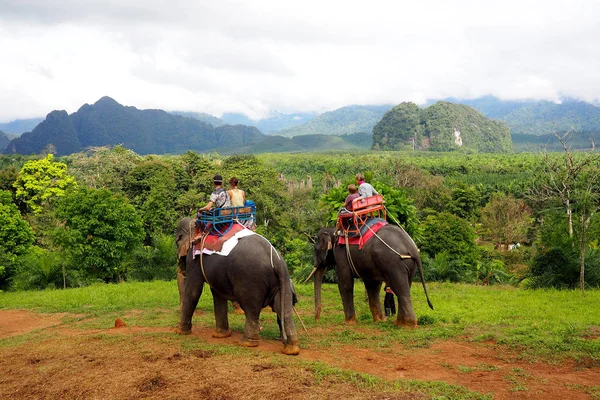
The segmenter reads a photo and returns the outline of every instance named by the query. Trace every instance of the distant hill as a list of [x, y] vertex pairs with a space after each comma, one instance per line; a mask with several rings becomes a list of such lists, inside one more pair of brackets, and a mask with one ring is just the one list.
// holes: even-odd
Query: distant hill
[[421, 110], [416, 104], [408, 102], [402, 103], [388, 111], [381, 120], [373, 129], [373, 150], [398, 150], [412, 147], [413, 139], [417, 148], [425, 150], [438, 151], [451, 151], [460, 149], [465, 151], [486, 152], [508, 152], [512, 151], [510, 131], [503, 123], [489, 119], [470, 106], [441, 101]]
[[360, 133], [371, 133], [374, 126], [380, 121], [383, 116], [392, 106], [390, 105], [351, 105], [324, 113], [306, 123], [293, 128], [280, 131], [278, 134], [283, 136], [290, 137], [319, 134], [326, 135], [342, 135]]
[[502, 121], [509, 127], [513, 135], [525, 134], [530, 135], [545, 135], [552, 134], [553, 130], [559, 133], [565, 132], [571, 129], [578, 132], [600, 130], [600, 107], [586, 102], [570, 99], [564, 99], [560, 104], [547, 101], [503, 101], [491, 96], [470, 100], [447, 99], [452, 103], [469, 105], [490, 118]]
[[344, 136], [322, 135], [308, 135], [298, 136], [291, 138], [273, 135], [274, 136], [268, 136], [262, 141], [252, 145], [235, 148], [218, 149], [217, 151], [222, 154], [247, 153], [251, 154], [289, 152], [289, 153], [304, 152], [313, 152], [339, 150], [367, 150], [370, 146], [370, 142], [364, 147], [355, 144], [351, 142], [350, 135]]
[[10, 141], [10, 139], [4, 132], [0, 130], [0, 152], [2, 152], [7, 146]]
[[36, 128], [11, 141], [4, 152], [24, 154], [39, 153], [44, 149], [59, 155], [65, 155], [80, 151], [89, 146], [100, 146], [121, 144], [139, 154], [181, 153], [190, 150], [201, 152], [227, 146], [242, 146], [258, 142], [265, 137], [255, 127], [227, 125], [216, 127], [195, 119], [171, 114], [161, 110], [140, 110], [134, 107], [125, 107], [109, 97], [103, 97], [92, 105], [86, 104], [70, 116], [64, 111], [52, 111]]
[[264, 118], [259, 120], [253, 120], [247, 117], [246, 115], [237, 113], [225, 113], [221, 118], [222, 121], [229, 124], [240, 124], [257, 127], [262, 133], [269, 134], [278, 134], [277, 132], [303, 124], [315, 118], [318, 114], [311, 112], [286, 114], [274, 111]]
[[[205, 113], [201, 112], [193, 112], [173, 111], [172, 114], [178, 115], [199, 120], [215, 127], [222, 126], [226, 124], [224, 121], [210, 114]], [[249, 124], [244, 124], [247, 125]]]
[[19, 135], [25, 132], [33, 130], [44, 118], [33, 118], [31, 119], [19, 119], [6, 123], [0, 123], [0, 130], [8, 134], [14, 134]]

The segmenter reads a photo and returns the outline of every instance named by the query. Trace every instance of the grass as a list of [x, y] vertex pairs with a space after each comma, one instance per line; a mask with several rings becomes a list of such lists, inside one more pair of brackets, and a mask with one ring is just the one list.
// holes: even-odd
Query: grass
[[[391, 319], [385, 322], [373, 323], [367, 303], [363, 285], [356, 281], [355, 301], [358, 323], [353, 326], [346, 325], [337, 285], [324, 285], [322, 318], [318, 322], [313, 319], [313, 290], [310, 284], [296, 284], [299, 300], [296, 306], [309, 332], [301, 335], [301, 348], [315, 350], [352, 346], [385, 353], [400, 345], [409, 352], [411, 348], [428, 347], [434, 342], [447, 339], [472, 342], [490, 341], [512, 348], [523, 358], [530, 361], [540, 360], [557, 363], [571, 358], [585, 366], [600, 366], [600, 342], [597, 338], [600, 331], [600, 308], [594, 306], [600, 302], [600, 290], [590, 290], [583, 295], [576, 291], [540, 290], [525, 290], [500, 286], [487, 287], [445, 283], [427, 284], [435, 310], [428, 309], [421, 285], [415, 284], [412, 291], [414, 308], [421, 322], [418, 330], [398, 329]], [[40, 313], [67, 313], [60, 324], [71, 329], [100, 330], [113, 326], [115, 318], [123, 318], [130, 326], [149, 327], [169, 327], [177, 324], [179, 299], [175, 282], [156, 281], [140, 283], [101, 284], [75, 289], [0, 293], [0, 309], [26, 309]], [[317, 381], [325, 379], [349, 383], [361, 389], [375, 387], [384, 392], [421, 392], [434, 398], [455, 399], [471, 398], [476, 399], [489, 398], [488, 395], [471, 392], [462, 387], [442, 382], [415, 381], [406, 379], [390, 381], [371, 375], [340, 369], [321, 363], [275, 355], [268, 359], [268, 365], [285, 364], [312, 371]], [[214, 345], [165, 332], [141, 332], [140, 335], [156, 343], [165, 343], [177, 348], [183, 354], [198, 352], [216, 357], [256, 357], [250, 349], [231, 345]], [[90, 340], [136, 349], [145, 360], [154, 357], [151, 351], [125, 337], [97, 333], [91, 335]], [[215, 326], [211, 293], [206, 286], [193, 319], [196, 325]], [[42, 330], [0, 339], [0, 347], [10, 348], [48, 340], [48, 333]], [[531, 378], [518, 368], [502, 369], [502, 375], [514, 392], [528, 390], [527, 383]], [[275, 339], [279, 334], [274, 313], [266, 311], [261, 314], [262, 338]], [[439, 362], [444, 367], [464, 374], [499, 370], [498, 366], [490, 364], [455, 365]], [[231, 330], [242, 332], [244, 328], [244, 316], [230, 313]], [[600, 389], [596, 386], [577, 388], [595, 398], [599, 398]], [[302, 330], [301, 324], [297, 323], [296, 328]]]
[[[414, 310], [422, 322], [417, 330], [397, 329], [391, 319], [383, 323], [374, 323], [365, 299], [364, 286], [357, 281], [355, 287], [355, 305], [358, 322], [356, 326], [345, 325], [342, 305], [336, 285], [324, 285], [322, 319], [316, 323], [313, 318], [313, 290], [311, 284], [295, 284], [300, 300], [296, 307], [309, 331], [323, 327], [332, 328], [329, 336], [308, 335], [302, 345], [312, 347], [353, 345], [359, 347], [385, 349], [400, 342], [408, 348], [426, 347], [433, 341], [453, 338], [468, 341], [492, 341], [518, 350], [522, 356], [531, 359], [558, 360], [570, 358], [595, 365], [600, 364], [600, 341], [596, 340], [600, 326], [600, 308], [594, 306], [600, 303], [600, 290], [589, 290], [583, 295], [577, 291], [541, 290], [526, 290], [503, 286], [490, 287], [445, 283], [429, 283], [428, 287], [435, 310], [428, 309], [423, 291], [419, 284], [415, 284], [412, 291]], [[173, 326], [178, 322], [178, 296], [175, 282], [156, 281], [139, 283], [101, 284], [75, 289], [0, 293], [0, 309], [27, 309], [42, 313], [68, 312], [78, 316], [72, 317], [72, 324], [88, 329], [100, 328], [113, 323], [115, 318], [125, 316], [131, 324], [150, 327]], [[205, 312], [194, 317], [194, 322], [211, 326], [214, 322], [211, 291], [206, 286], [197, 308]], [[273, 312], [263, 312], [260, 319], [264, 327], [263, 337], [276, 338], [279, 334]], [[244, 316], [230, 315], [231, 328], [242, 332], [244, 325]]]

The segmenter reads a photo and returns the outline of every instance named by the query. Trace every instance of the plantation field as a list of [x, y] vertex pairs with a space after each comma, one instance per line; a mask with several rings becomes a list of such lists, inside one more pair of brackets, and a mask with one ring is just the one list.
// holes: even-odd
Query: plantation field
[[391, 320], [380, 323], [372, 322], [363, 287], [357, 282], [355, 290], [358, 324], [344, 325], [340, 298], [335, 285], [324, 285], [322, 319], [314, 322], [312, 285], [296, 284], [299, 297], [297, 310], [306, 328], [296, 319], [296, 327], [300, 333], [301, 355], [294, 357], [281, 355], [275, 313], [263, 310], [261, 344], [256, 348], [244, 348], [235, 344], [243, 332], [244, 316], [230, 313], [230, 323], [235, 335], [225, 339], [212, 339], [214, 324], [210, 291], [205, 290], [194, 318], [193, 334], [189, 336], [177, 336], [171, 329], [178, 321], [178, 298], [175, 282], [154, 281], [150, 282], [97, 285], [77, 289], [0, 293], [0, 398], [23, 399], [79, 398], [92, 399], [129, 399], [133, 398], [284, 399], [348, 398], [365, 399], [564, 398], [575, 399], [600, 398], [600, 290], [589, 290], [583, 295], [577, 291], [526, 290], [505, 286], [490, 287], [432, 282], [428, 286], [435, 310], [428, 309], [420, 283], [413, 286], [413, 302], [420, 326], [413, 330], [396, 328]]

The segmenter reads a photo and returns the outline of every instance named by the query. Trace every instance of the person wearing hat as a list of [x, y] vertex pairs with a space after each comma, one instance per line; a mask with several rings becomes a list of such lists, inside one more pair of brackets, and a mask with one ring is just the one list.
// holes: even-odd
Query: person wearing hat
[[230, 200], [229, 196], [227, 192], [223, 187], [223, 180], [222, 176], [217, 174], [213, 179], [213, 184], [215, 188], [211, 195], [208, 203], [203, 207], [199, 209], [199, 213], [200, 212], [210, 211], [213, 207], [218, 208], [231, 207]]

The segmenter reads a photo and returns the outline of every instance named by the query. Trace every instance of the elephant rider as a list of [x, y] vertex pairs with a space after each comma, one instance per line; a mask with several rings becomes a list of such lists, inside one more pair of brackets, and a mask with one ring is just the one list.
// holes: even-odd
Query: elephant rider
[[[218, 208], [231, 207], [230, 202], [229, 196], [227, 192], [223, 187], [223, 180], [222, 176], [217, 174], [213, 178], [214, 191], [211, 194], [209, 202], [203, 207], [198, 210], [197, 217], [198, 218], [205, 213], [211, 213], [213, 207]], [[193, 244], [199, 241], [202, 235], [201, 233], [204, 227], [198, 219], [196, 222], [199, 232], [193, 240]]]
[[363, 174], [362, 173], [358, 173], [355, 177], [356, 178], [356, 182], [358, 186], [358, 194], [359, 194], [361, 198], [371, 197], [371, 196], [379, 194], [373, 187], [371, 184], [365, 182], [365, 178]]
[[244, 191], [238, 188], [239, 181], [236, 177], [232, 177], [229, 182], [230, 184], [230, 188], [227, 192], [230, 198], [232, 208], [233, 207], [239, 207], [244, 206], [246, 200]]
[[349, 195], [346, 197], [345, 202], [343, 208], [341, 212], [343, 213], [352, 211], [352, 201], [360, 196], [358, 193], [357, 187], [353, 184], [350, 184], [348, 187]]
[[205, 212], [209, 212], [213, 207], [218, 208], [231, 207], [229, 196], [227, 192], [223, 187], [223, 180], [222, 176], [217, 174], [213, 178], [214, 191], [211, 194], [209, 202], [203, 207], [198, 210], [199, 213]]

